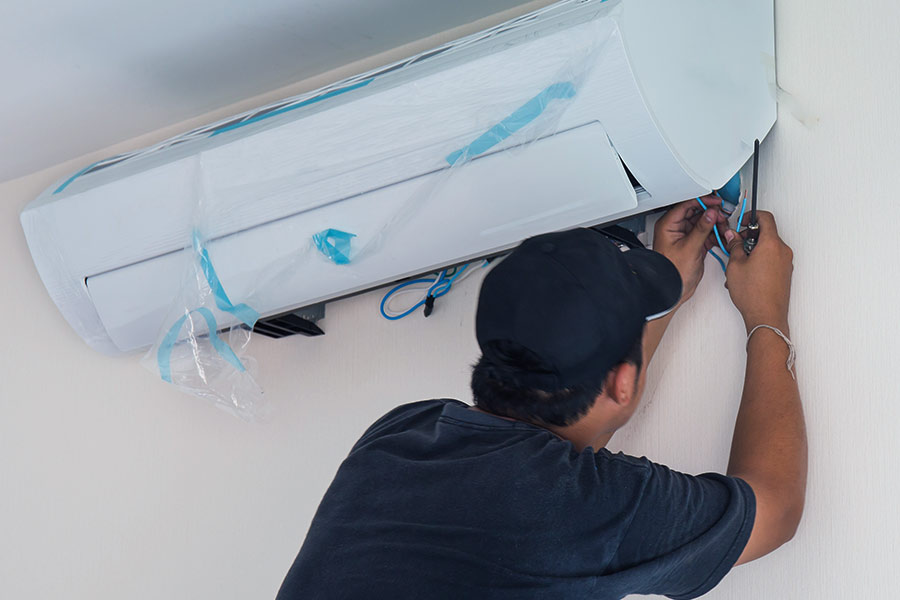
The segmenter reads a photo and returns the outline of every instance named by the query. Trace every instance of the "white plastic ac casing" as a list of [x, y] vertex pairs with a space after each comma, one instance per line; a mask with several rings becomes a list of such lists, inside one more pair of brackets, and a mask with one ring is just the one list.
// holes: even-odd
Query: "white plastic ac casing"
[[[376, 107], [395, 106], [411, 91], [434, 82], [452, 86], [509, 62], [565, 45], [573, 32], [589, 20], [609, 37], [553, 133], [523, 148], [501, 146], [459, 169], [436, 186], [431, 197], [379, 243], [379, 250], [353, 269], [340, 269], [326, 260], [308, 261], [299, 273], [255, 296], [254, 308], [266, 316], [325, 301], [511, 248], [526, 237], [550, 231], [614, 221], [705, 193], [723, 186], [752, 155], [753, 139], [763, 139], [775, 121], [774, 75], [774, 21], [772, 0], [703, 1], [699, 0], [567, 0], [475, 37], [298, 98], [265, 109], [271, 115], [251, 114], [188, 133], [154, 149], [100, 162], [49, 188], [22, 211], [21, 220], [36, 267], [53, 300], [76, 331], [95, 349], [114, 354], [151, 346], [182, 284], [187, 239], [197, 204], [197, 169], [202, 167], [207, 194], [222, 190], [223, 209], [207, 224], [208, 248], [225, 289], [237, 302], [253, 291], [261, 272], [297, 251], [298, 242], [327, 227], [341, 223], [348, 231], [386, 220], [412, 196], [444, 174], [403, 155], [404, 140], [397, 140], [396, 161], [389, 158], [347, 174], [338, 188], [254, 191], [265, 200], [249, 201], [239, 191], [244, 180], [278, 181], [278, 169], [305, 162], [328, 146], [324, 131], [365, 131]], [[446, 124], [411, 113], [405, 126], [423, 131]], [[630, 183], [623, 161], [639, 184]]]

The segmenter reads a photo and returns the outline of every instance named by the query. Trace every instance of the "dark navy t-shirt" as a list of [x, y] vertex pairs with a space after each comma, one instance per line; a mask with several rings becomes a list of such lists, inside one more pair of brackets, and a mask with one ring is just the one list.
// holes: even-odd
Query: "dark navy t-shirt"
[[401, 406], [377, 421], [350, 451], [321, 503], [305, 541], [279, 592], [278, 599], [415, 599], [617, 599], [630, 594], [663, 594], [677, 599], [698, 597], [713, 588], [733, 566], [749, 539], [755, 516], [754, 493], [744, 481], [716, 474], [689, 476], [648, 461], [603, 450], [577, 452], [572, 444], [539, 427], [478, 412], [455, 400], [432, 400]]

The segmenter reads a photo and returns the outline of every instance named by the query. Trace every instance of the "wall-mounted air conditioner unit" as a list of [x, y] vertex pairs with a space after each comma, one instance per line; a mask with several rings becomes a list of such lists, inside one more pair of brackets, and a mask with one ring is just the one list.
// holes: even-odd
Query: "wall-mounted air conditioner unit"
[[[192, 228], [200, 224], [220, 282], [237, 303], [253, 290], [255, 309], [266, 317], [508, 249], [527, 237], [552, 230], [609, 222], [721, 188], [750, 157], [754, 138], [763, 138], [775, 121], [773, 0], [714, 2], [695, 0], [569, 0], [382, 69], [185, 134], [156, 147], [95, 163], [53, 186], [25, 208], [20, 218], [37, 268], [54, 301], [77, 332], [96, 349], [114, 354], [152, 345], [180, 288]], [[377, 239], [358, 263], [339, 265], [314, 255], [272, 287], [256, 289], [260, 274], [308, 246], [313, 235], [330, 227], [351, 232], [360, 240]], [[552, 128], [527, 130], [526, 121], [546, 110]], [[518, 128], [528, 131], [530, 143], [524, 146]]]

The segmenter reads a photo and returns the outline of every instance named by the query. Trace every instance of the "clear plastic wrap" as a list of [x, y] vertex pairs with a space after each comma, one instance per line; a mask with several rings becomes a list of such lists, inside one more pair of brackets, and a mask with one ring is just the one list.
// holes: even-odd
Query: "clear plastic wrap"
[[[247, 351], [253, 326], [279, 287], [317, 275], [323, 264], [351, 273], [365, 269], [366, 260], [382, 251], [383, 241], [402, 228], [416, 212], [440, 196], [437, 192], [476, 158], [503, 149], [515, 153], [532, 142], [557, 133], [561, 117], [572, 103], [612, 31], [601, 10], [596, 18], [548, 41], [546, 49], [537, 59], [532, 53], [518, 63], [509, 61], [516, 55], [501, 51], [483, 57], [480, 77], [442, 78], [442, 71], [422, 77], [401, 96], [389, 93], [373, 96], [378, 101], [365, 104], [366, 139], [354, 142], [353, 124], [362, 123], [353, 103], [313, 115], [315, 130], [305, 162], [255, 165], [254, 144], [304, 144], [304, 139], [278, 137], [278, 132], [265, 132], [234, 151], [227, 144], [192, 157], [195, 204], [193, 209], [182, 284], [154, 344], [143, 361], [146, 366], [182, 390], [206, 398], [244, 418], [255, 418], [267, 411], [256, 378], [256, 363]], [[290, 247], [273, 247], [264, 268], [244, 278], [245, 283], [228, 289], [219, 270], [229, 264], [234, 275], [233, 257], [213, 247], [230, 221], [248, 206], [279, 205], [289, 202], [292, 214], [303, 214]], [[391, 185], [398, 165], [415, 174], [409, 193], [396, 195], [377, 212], [378, 218], [347, 210], [334, 222], [319, 208], [340, 201], [362, 190]], [[475, 37], [457, 42], [449, 52], [464, 53]], [[359, 87], [378, 74], [346, 83]], [[429, 243], [424, 231], [419, 243]], [[225, 183], [220, 174], [230, 174]]]
[[[39, 273], [68, 321], [93, 348], [112, 354], [148, 348], [142, 363], [164, 381], [250, 420], [268, 412], [249, 345], [253, 327], [261, 319], [447, 266], [519, 240], [511, 232], [516, 223], [557, 218], [570, 223], [589, 202], [585, 194], [556, 197], [558, 182], [545, 190], [553, 199], [531, 204], [521, 200], [539, 179], [535, 174], [514, 193], [509, 177], [529, 164], [537, 175], [552, 161], [555, 180], [591, 169], [595, 161], [556, 158], [560, 150], [577, 146], [557, 141], [568, 134], [603, 143], [579, 147], [607, 149], [618, 165], [602, 127], [567, 124], [566, 115], [615, 32], [619, 1], [565, 0], [554, 5], [392, 65], [192, 131], [150, 147], [96, 162], [60, 181], [37, 199], [21, 217]], [[507, 174], [501, 184], [478, 188], [466, 204], [459, 196], [494, 181], [496, 172]], [[499, 193], [507, 204], [482, 206]], [[514, 198], [517, 216], [508, 216]], [[450, 239], [454, 251], [442, 253]]]

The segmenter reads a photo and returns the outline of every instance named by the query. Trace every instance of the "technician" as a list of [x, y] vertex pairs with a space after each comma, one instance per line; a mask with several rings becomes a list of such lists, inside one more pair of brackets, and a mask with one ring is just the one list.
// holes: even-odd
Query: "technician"
[[[655, 226], [654, 251], [635, 249], [623, 252], [602, 234], [586, 228], [527, 239], [484, 278], [477, 309], [476, 333], [482, 354], [471, 375], [475, 408], [455, 400], [432, 400], [399, 406], [372, 425], [350, 452], [323, 499], [303, 545], [280, 590], [278, 599], [618, 599], [630, 594], [661, 594], [678, 599], [699, 597], [714, 587], [732, 567], [768, 554], [792, 538], [803, 512], [807, 466], [805, 428], [789, 339], [788, 310], [792, 272], [792, 251], [779, 237], [773, 215], [759, 212], [759, 241], [750, 255], [744, 253], [742, 235], [728, 228], [716, 197], [705, 197], [706, 212], [693, 201], [674, 206]], [[730, 252], [726, 286], [748, 332], [746, 376], [726, 474], [686, 475], [645, 459], [612, 453], [605, 448], [613, 433], [626, 424], [639, 404], [648, 364], [676, 310], [690, 299], [703, 275], [705, 252], [714, 244], [713, 228], [718, 226]], [[724, 344], [744, 344], [744, 340], [714, 340], [709, 352]]]

